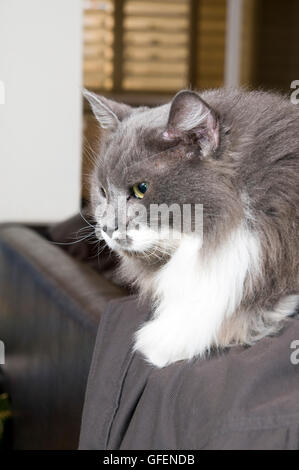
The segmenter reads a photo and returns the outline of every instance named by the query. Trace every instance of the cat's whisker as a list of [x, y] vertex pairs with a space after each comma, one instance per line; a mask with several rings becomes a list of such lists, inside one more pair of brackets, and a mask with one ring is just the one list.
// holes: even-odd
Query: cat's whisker
[[94, 228], [96, 226], [94, 225], [93, 225], [89, 222], [87, 220], [83, 215], [81, 211], [79, 211], [79, 213], [81, 217], [90, 227]]
[[85, 240], [92, 236], [92, 234], [90, 234], [80, 239], [70, 242], [57, 242], [53, 241], [50, 243], [57, 245], [72, 245], [78, 243], [80, 243]]
[[92, 147], [86, 136], [84, 138], [83, 146], [84, 150], [89, 158], [91, 163], [94, 165], [98, 164], [97, 163], [98, 157], [96, 153]]
[[81, 227], [82, 228], [78, 229], [77, 233], [76, 231], [75, 234], [82, 233], [80, 232], [87, 231], [91, 232], [93, 231], [91, 227], [89, 225], [85, 225], [87, 226]]

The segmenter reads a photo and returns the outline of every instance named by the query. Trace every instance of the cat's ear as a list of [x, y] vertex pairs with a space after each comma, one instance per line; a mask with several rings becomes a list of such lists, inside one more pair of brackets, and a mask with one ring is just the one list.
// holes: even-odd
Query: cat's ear
[[97, 120], [102, 128], [110, 130], [115, 130], [121, 121], [131, 113], [132, 108], [126, 104], [120, 103], [96, 94], [85, 89], [83, 89], [83, 95], [88, 101]]
[[197, 139], [202, 149], [203, 157], [216, 150], [219, 144], [219, 123], [217, 115], [211, 107], [195, 92], [184, 90], [176, 94], [171, 104], [166, 131], [162, 134], [165, 140], [174, 140], [182, 138], [186, 136], [191, 135]]

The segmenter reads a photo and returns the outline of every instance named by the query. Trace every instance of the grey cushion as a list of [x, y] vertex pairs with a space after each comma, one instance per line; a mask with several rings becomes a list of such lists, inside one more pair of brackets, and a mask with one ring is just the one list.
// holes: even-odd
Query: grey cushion
[[122, 296], [125, 292], [108, 281], [85, 264], [74, 259], [34, 231], [25, 227], [12, 224], [0, 227], [0, 339], [6, 343], [6, 363], [3, 367], [5, 388], [9, 393], [12, 401], [13, 419], [13, 445], [15, 449], [73, 449], [77, 448], [85, 389], [98, 324], [102, 313], [108, 301], [113, 298]]
[[299, 340], [299, 322], [297, 318], [289, 319], [279, 336], [266, 338], [252, 347], [236, 347], [205, 360], [181, 361], [160, 370], [147, 364], [139, 353], [131, 354], [132, 335], [141, 323], [150, 316], [149, 306], [139, 305], [133, 296], [125, 301], [111, 301], [103, 316], [99, 328], [86, 394], [80, 440], [80, 449], [252, 449], [299, 449], [299, 366], [291, 363], [290, 356], [293, 351], [290, 346], [294, 340]]

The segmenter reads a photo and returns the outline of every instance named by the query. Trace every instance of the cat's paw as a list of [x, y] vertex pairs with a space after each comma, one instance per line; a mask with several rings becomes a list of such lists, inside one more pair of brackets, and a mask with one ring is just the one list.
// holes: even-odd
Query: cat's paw
[[164, 367], [174, 362], [181, 360], [189, 359], [195, 355], [190, 352], [189, 344], [182, 338], [182, 332], [172, 324], [167, 323], [167, 324], [158, 319], [147, 322], [136, 334], [135, 339], [134, 350], [142, 353], [147, 361], [148, 362], [160, 368]]

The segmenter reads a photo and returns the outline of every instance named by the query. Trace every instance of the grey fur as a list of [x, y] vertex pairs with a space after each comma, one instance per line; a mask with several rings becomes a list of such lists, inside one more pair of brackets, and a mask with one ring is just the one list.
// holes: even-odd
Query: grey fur
[[[262, 249], [261, 272], [245, 284], [241, 317], [237, 317], [238, 311], [231, 322], [223, 326], [223, 345], [239, 342], [251, 343], [254, 337], [259, 337], [262, 329], [268, 334], [276, 331], [282, 317], [261, 317], [260, 312], [271, 312], [285, 296], [299, 294], [299, 257], [298, 253], [299, 209], [299, 106], [292, 104], [288, 98], [277, 94], [259, 91], [227, 90], [220, 89], [202, 92], [201, 97], [193, 92], [182, 92], [174, 98], [172, 102], [155, 108], [125, 108], [120, 104], [113, 103], [113, 112], [119, 119], [119, 124], [113, 131], [105, 133], [99, 149], [98, 164], [92, 176], [92, 213], [100, 202], [100, 197], [95, 189], [100, 185], [105, 186], [111, 200], [121, 193], [129, 196], [129, 188], [138, 181], [147, 181], [151, 183], [142, 204], [148, 207], [150, 203], [169, 204], [200, 203], [204, 205], [204, 241], [203, 248], [208, 256], [242, 220], [258, 235]], [[143, 279], [143, 286], [150, 281], [151, 274], [172, 255], [168, 252], [157, 264], [147, 256], [129, 254], [124, 251], [119, 253], [125, 261], [125, 276], [133, 281]], [[193, 109], [196, 100], [202, 104], [205, 111], [209, 110], [211, 119], [208, 123], [206, 118], [190, 130], [186, 122], [190, 117], [187, 109]], [[168, 129], [170, 138], [166, 141], [162, 135]], [[211, 138], [216, 132], [219, 140]], [[244, 317], [244, 313], [251, 316], [249, 320]]]

